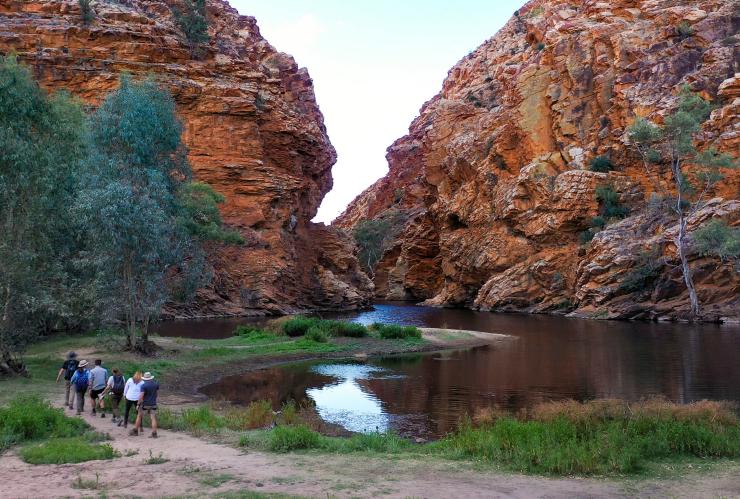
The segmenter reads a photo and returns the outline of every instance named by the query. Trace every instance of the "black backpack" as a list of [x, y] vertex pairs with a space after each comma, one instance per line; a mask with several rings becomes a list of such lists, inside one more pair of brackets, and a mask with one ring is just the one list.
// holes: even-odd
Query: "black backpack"
[[72, 377], [74, 373], [77, 369], [78, 367], [79, 361], [71, 359], [66, 361], [66, 370], [64, 375], [64, 379], [68, 381], [71, 380]]
[[125, 378], [121, 374], [117, 376], [113, 376], [113, 380], [112, 393], [117, 396], [122, 396], [124, 392], [125, 382]]

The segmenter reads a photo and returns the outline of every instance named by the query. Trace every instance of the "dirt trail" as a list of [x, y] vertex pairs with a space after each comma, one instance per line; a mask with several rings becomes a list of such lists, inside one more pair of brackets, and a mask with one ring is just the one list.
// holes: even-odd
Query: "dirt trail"
[[[71, 484], [80, 475], [85, 479], [94, 479], [97, 472], [106, 495], [153, 497], [178, 495], [207, 496], [220, 492], [239, 490], [274, 492], [317, 497], [365, 497], [376, 496], [399, 497], [533, 498], [614, 497], [644, 496], [655, 497], [740, 497], [740, 481], [734, 468], [709, 475], [700, 474], [677, 481], [627, 482], [587, 479], [552, 479], [474, 470], [468, 464], [444, 461], [370, 458], [365, 456], [297, 454], [279, 455], [257, 452], [244, 452], [224, 445], [216, 444], [182, 433], [160, 431], [160, 439], [130, 436], [121, 428], [115, 427], [109, 419], [94, 418], [88, 414], [83, 418], [99, 431], [109, 432], [113, 439], [112, 444], [124, 456], [110, 461], [99, 461], [70, 465], [30, 465], [23, 462], [11, 451], [0, 457], [0, 497], [11, 498], [77, 496], [97, 492], [75, 490]], [[143, 464], [151, 452], [155, 456], [161, 454], [170, 461], [159, 465]], [[137, 451], [135, 455], [126, 456], [127, 451]]]

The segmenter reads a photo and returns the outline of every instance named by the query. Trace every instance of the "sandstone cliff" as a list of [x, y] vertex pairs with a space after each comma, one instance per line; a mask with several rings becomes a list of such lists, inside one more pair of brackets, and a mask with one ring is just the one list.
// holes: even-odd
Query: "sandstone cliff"
[[[382, 298], [420, 300], [433, 305], [531, 312], [573, 312], [580, 316], [626, 318], [681, 318], [689, 308], [672, 240], [676, 227], [675, 220], [648, 202], [656, 181], [670, 189], [669, 177], [649, 178], [628, 143], [627, 128], [638, 115], [658, 122], [675, 106], [677, 90], [686, 83], [717, 106], [700, 136], [700, 147], [713, 146], [736, 157], [740, 151], [740, 2], [736, 0], [620, 0], [609, 2], [565, 0], [533, 0], [520, 9], [498, 34], [460, 61], [448, 74], [441, 92], [425, 105], [405, 136], [388, 148], [389, 173], [356, 199], [335, 224], [350, 230], [359, 220], [379, 218], [394, 210], [407, 214], [407, 224], [401, 235], [392, 242], [375, 270], [376, 293]], [[690, 255], [706, 320], [739, 316], [739, 274], [732, 264], [694, 254]], [[713, 193], [714, 199], [689, 222], [692, 230], [713, 216], [740, 225], [740, 176], [735, 172]], [[632, 215], [608, 226], [589, 243], [583, 245], [578, 238], [598, 213], [597, 186], [611, 184]], [[623, 284], [628, 275], [648, 269], [652, 276], [642, 290], [628, 291]], [[607, 156], [617, 168], [607, 174], [589, 171], [588, 162], [596, 156]]]
[[298, 68], [292, 57], [278, 52], [262, 38], [254, 18], [239, 15], [225, 0], [207, 1], [210, 40], [197, 60], [192, 57], [188, 45], [174, 21], [171, 9], [178, 1], [130, 0], [93, 2], [94, 20], [88, 25], [83, 25], [77, 0], [0, 0], [0, 53], [16, 52], [21, 60], [30, 65], [42, 85], [52, 90], [67, 89], [93, 105], [116, 86], [121, 71], [140, 76], [152, 75], [174, 94], [185, 129], [185, 139], [196, 178], [207, 182], [227, 198], [222, 210], [225, 223], [241, 232], [248, 243], [243, 247], [210, 247], [215, 274], [214, 284], [198, 293], [197, 303], [175, 307], [178, 315], [232, 315], [293, 312], [310, 309], [347, 309], [367, 305], [372, 285], [359, 269], [349, 241], [339, 230], [310, 223], [322, 199], [332, 186], [331, 168], [337, 158], [326, 132], [307, 70]]

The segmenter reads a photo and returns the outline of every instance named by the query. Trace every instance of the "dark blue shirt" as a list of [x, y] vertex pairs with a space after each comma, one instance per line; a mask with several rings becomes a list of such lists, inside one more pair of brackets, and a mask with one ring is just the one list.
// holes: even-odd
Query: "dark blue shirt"
[[159, 383], [154, 380], [148, 380], [150, 381], [145, 381], [141, 388], [141, 391], [144, 396], [142, 405], [145, 407], [153, 406], [157, 406], [157, 396], [159, 388]]

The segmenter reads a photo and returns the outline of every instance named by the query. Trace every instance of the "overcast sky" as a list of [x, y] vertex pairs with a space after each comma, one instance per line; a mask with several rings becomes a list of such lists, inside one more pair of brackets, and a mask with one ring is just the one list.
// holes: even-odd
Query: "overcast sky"
[[230, 0], [231, 4], [243, 14], [256, 17], [263, 36], [279, 50], [293, 55], [300, 66], [307, 67], [313, 79], [318, 102], [323, 113], [330, 138], [338, 153], [338, 163], [333, 167], [334, 189], [326, 196], [315, 220], [328, 223], [343, 211], [352, 199], [388, 171], [384, 150], [395, 140], [406, 134], [409, 126], [424, 102], [438, 93], [449, 69], [464, 56], [494, 34], [525, 1], [517, 0]]

